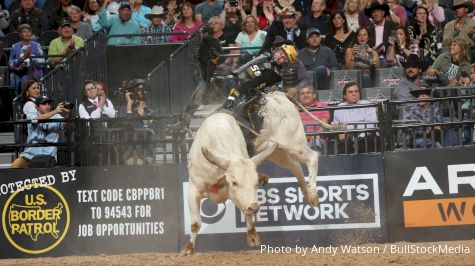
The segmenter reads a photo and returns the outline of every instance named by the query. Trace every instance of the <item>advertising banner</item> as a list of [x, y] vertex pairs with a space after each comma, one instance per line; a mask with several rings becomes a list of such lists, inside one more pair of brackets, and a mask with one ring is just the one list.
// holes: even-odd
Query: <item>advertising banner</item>
[[[341, 244], [350, 241], [354, 243], [381, 242], [385, 240], [384, 214], [382, 168], [382, 160], [380, 155], [353, 155], [349, 156], [327, 157], [320, 159], [320, 168], [317, 184], [319, 203], [314, 209], [307, 204], [295, 178], [286, 170], [269, 163], [262, 166], [259, 171], [271, 175], [268, 185], [259, 188], [257, 192], [260, 209], [254, 218], [255, 226], [263, 244], [275, 246], [298, 244], [304, 246]], [[202, 226], [197, 238], [197, 250], [234, 250], [247, 249], [245, 215], [229, 200], [224, 203], [216, 205], [207, 199], [203, 199], [201, 203], [201, 212]], [[184, 219], [183, 230], [187, 236], [190, 232], [190, 219], [187, 200], [188, 184], [186, 178], [183, 184], [183, 215]], [[186, 235], [181, 243], [188, 240]]]
[[385, 153], [385, 169], [386, 193], [388, 212], [388, 227], [390, 241], [426, 241], [449, 240], [472, 239], [475, 233], [475, 161], [473, 155], [475, 151], [474, 146], [454, 149], [436, 149], [415, 151], [393, 152]]
[[177, 233], [177, 168], [176, 164], [156, 167], [68, 168], [1, 170], [2, 180], [0, 184], [0, 200], [2, 208], [2, 226], [0, 258], [102, 254], [114, 254], [138, 252], [176, 252], [178, 246]]

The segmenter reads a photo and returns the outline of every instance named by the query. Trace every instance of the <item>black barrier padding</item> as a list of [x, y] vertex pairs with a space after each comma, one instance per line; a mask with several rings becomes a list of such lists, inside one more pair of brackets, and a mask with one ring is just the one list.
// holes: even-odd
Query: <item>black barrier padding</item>
[[[281, 246], [295, 248], [296, 245], [310, 247], [316, 246], [345, 245], [364, 243], [381, 243], [386, 241], [386, 237], [383, 172], [382, 157], [378, 155], [343, 155], [338, 157], [330, 156], [320, 157], [319, 166], [319, 176], [356, 175], [360, 174], [364, 177], [371, 175], [377, 179], [377, 191], [379, 192], [380, 226], [376, 228], [363, 228], [364, 226], [354, 225], [358, 228], [343, 228], [349, 224], [367, 223], [371, 220], [375, 220], [373, 212], [366, 207], [374, 203], [371, 192], [369, 198], [366, 202], [355, 200], [348, 203], [350, 207], [343, 210], [351, 219], [318, 219], [314, 223], [324, 226], [334, 226], [342, 228], [329, 229], [322, 228], [309, 230], [302, 229], [304, 224], [312, 225], [312, 221], [307, 221], [303, 218], [295, 219], [290, 221], [281, 218], [288, 216], [282, 214], [279, 209], [278, 221], [274, 221], [272, 211], [267, 211], [267, 222], [260, 221], [256, 222], [256, 230], [261, 240], [261, 244], [273, 247]], [[210, 227], [223, 226], [222, 233], [203, 233], [203, 227], [197, 237], [196, 244], [196, 251], [233, 251], [251, 249], [248, 245], [246, 239], [246, 232], [232, 232], [237, 228], [245, 228], [245, 222], [239, 221], [240, 213], [233, 204], [226, 206], [222, 212], [212, 205], [201, 208], [207, 217], [202, 220], [208, 219]], [[273, 204], [261, 203], [261, 210], [265, 207], [280, 205], [284, 208], [294, 206], [298, 209], [301, 205], [303, 209], [308, 205], [299, 201], [298, 204], [286, 204], [285, 201], [294, 199], [297, 194], [293, 189], [297, 187], [296, 183], [290, 183], [288, 188], [285, 183], [279, 184], [267, 184], [267, 194], [272, 189], [279, 192], [280, 202]], [[279, 167], [270, 162], [265, 162], [258, 170], [270, 175], [271, 182], [281, 180], [289, 180], [296, 182], [296, 178], [291, 175], [287, 170]], [[372, 191], [373, 179], [363, 180], [352, 180], [346, 181], [338, 180], [317, 181], [317, 185], [326, 187], [330, 184], [336, 187], [342, 184], [351, 185], [363, 184], [368, 186], [368, 191]], [[229, 210], [233, 213], [235, 209], [236, 218], [231, 225], [224, 226], [220, 222]], [[184, 234], [185, 227], [180, 227], [180, 246], [184, 245], [190, 237]], [[291, 224], [301, 226], [298, 230], [288, 229]], [[187, 175], [185, 173], [180, 174], [184, 182], [188, 181]], [[189, 209], [185, 208], [181, 215], [187, 215]], [[265, 231], [268, 227], [275, 227], [270, 231]], [[284, 192], [292, 194], [286, 198]], [[217, 216], [212, 215], [216, 209]], [[353, 220], [353, 216], [358, 216]], [[329, 201], [324, 202], [328, 205]]]
[[121, 86], [123, 80], [128, 80], [140, 78], [144, 79], [148, 73], [156, 67], [160, 62], [169, 60], [170, 56], [181, 44], [177, 44], [169, 43], [170, 44], [150, 45], [145, 45], [107, 46], [107, 69], [108, 85], [110, 93]]
[[[13, 113], [12, 106], [13, 100], [15, 97], [15, 91], [14, 87], [0, 86], [0, 110], [2, 110], [2, 112], [0, 112], [0, 121], [8, 121], [13, 120]], [[1, 125], [0, 126], [0, 132], [12, 132], [13, 130], [13, 125], [3, 124]]]
[[[178, 248], [178, 236], [177, 175], [177, 164], [170, 164], [158, 166], [120, 167], [101, 168], [97, 167], [81, 168], [64, 168], [13, 170], [1, 170], [2, 181], [0, 189], [0, 202], [3, 211], [7, 213], [5, 224], [11, 238], [20, 248], [15, 248], [13, 243], [6, 238], [5, 230], [0, 236], [0, 242], [2, 247], [1, 258], [79, 255], [116, 254], [143, 252], [176, 252]], [[51, 186], [63, 196], [70, 210], [70, 228], [65, 232], [66, 207], [50, 189], [40, 188], [19, 192], [6, 207], [6, 203], [12, 194], [5, 194], [5, 184], [48, 175], [53, 176], [55, 184]], [[8, 213], [14, 211], [19, 212], [23, 209], [37, 209], [50, 210], [56, 208], [62, 210], [57, 220], [25, 220], [18, 222], [18, 215]], [[27, 222], [45, 224], [49, 222], [59, 229], [57, 234], [46, 233], [30, 234], [34, 231], [12, 231], [13, 227]], [[139, 189], [150, 188], [154, 195], [159, 195], [160, 199], [138, 199]], [[61, 172], [74, 171], [76, 180], [62, 183], [63, 179]], [[51, 247], [51, 245], [64, 234], [64, 238], [57, 246], [46, 252], [41, 252], [37, 255], [30, 253]], [[91, 207], [101, 207], [101, 218], [93, 218]], [[121, 188], [122, 200], [113, 197], [118, 195]], [[110, 236], [108, 232], [108, 224], [112, 224]], [[132, 225], [136, 233], [132, 235]], [[140, 226], [142, 233], [137, 233]], [[102, 193], [106, 196], [103, 202]], [[30, 251], [20, 251], [22, 248]]]
[[[475, 206], [472, 199], [475, 195], [475, 189], [469, 184], [461, 184], [457, 186], [458, 193], [449, 193], [448, 165], [464, 165], [473, 170], [458, 172], [459, 177], [471, 177], [473, 185], [475, 181], [475, 167], [473, 156], [475, 152], [475, 147], [459, 147], [453, 148], [389, 152], [385, 153], [385, 172], [388, 232], [389, 241], [435, 241], [472, 239], [475, 235]], [[431, 205], [424, 204], [424, 209], [430, 209], [435, 218], [423, 218], [417, 221], [417, 227], [405, 227], [404, 202], [412, 203], [422, 200], [435, 200], [436, 205], [444, 208], [447, 221], [455, 221], [457, 214], [453, 208], [447, 216], [447, 206], [456, 198], [464, 198], [467, 203], [464, 209], [464, 213], [459, 212], [460, 223], [465, 221], [466, 225], [456, 224], [439, 225], [434, 226], [437, 220], [442, 219], [442, 215], [440, 209]], [[433, 190], [414, 190], [411, 196], [403, 196], [417, 167], [426, 167], [443, 194], [434, 195]], [[422, 209], [415, 209], [409, 208], [405, 211], [411, 212], [422, 211]], [[457, 202], [454, 206], [461, 211], [461, 202]], [[425, 179], [419, 176], [419, 183], [426, 183]]]

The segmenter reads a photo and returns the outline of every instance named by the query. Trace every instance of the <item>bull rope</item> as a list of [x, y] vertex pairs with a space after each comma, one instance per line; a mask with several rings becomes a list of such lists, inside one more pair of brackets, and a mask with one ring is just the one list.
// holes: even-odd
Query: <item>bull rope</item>
[[286, 95], [289, 100], [300, 109], [303, 111], [313, 119], [317, 121], [320, 125], [329, 130], [336, 131], [336, 130], [340, 130], [346, 128], [346, 124], [342, 124], [332, 125], [325, 122], [315, 116], [310, 112], [295, 99], [292, 97], [288, 95]]

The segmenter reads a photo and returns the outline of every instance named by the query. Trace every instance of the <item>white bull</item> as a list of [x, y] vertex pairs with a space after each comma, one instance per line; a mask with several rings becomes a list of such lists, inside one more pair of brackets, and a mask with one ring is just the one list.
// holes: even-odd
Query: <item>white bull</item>
[[241, 130], [234, 117], [224, 113], [214, 113], [205, 120], [197, 132], [189, 154], [188, 162], [189, 178], [189, 191], [188, 198], [191, 221], [191, 231], [189, 241], [183, 249], [183, 254], [192, 254], [197, 234], [201, 227], [200, 210], [201, 198], [206, 197], [217, 204], [226, 201], [228, 198], [245, 214], [248, 232], [247, 241], [252, 246], [260, 245], [260, 241], [253, 224], [252, 217], [259, 209], [257, 198], [257, 189], [260, 177], [265, 180], [265, 176], [259, 177], [256, 167], [275, 151], [277, 145], [271, 144], [266, 148], [262, 145], [262, 152], [249, 159], [245, 141]]

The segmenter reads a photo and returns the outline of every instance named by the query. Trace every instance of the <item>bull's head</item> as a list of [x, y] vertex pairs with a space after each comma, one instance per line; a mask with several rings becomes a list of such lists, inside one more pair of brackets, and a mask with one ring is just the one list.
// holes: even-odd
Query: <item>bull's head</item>
[[275, 144], [250, 159], [229, 160], [211, 152], [206, 147], [202, 147], [201, 150], [205, 158], [211, 163], [225, 171], [225, 182], [220, 182], [224, 185], [228, 186], [229, 197], [242, 212], [249, 215], [257, 213], [259, 209], [259, 205], [257, 201], [257, 189], [259, 180], [257, 171], [257, 167], [267, 159], [276, 149], [278, 145]]

